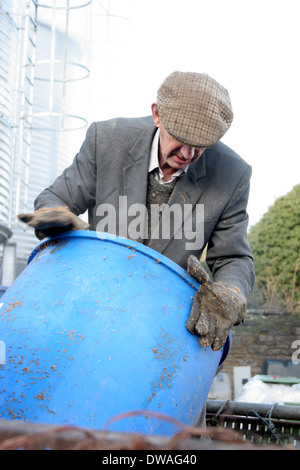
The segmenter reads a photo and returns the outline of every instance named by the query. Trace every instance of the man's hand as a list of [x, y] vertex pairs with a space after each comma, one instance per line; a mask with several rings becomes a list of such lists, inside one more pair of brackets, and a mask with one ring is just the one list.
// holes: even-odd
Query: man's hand
[[54, 208], [47, 208], [38, 210], [30, 214], [19, 214], [18, 218], [32, 227], [35, 228], [35, 233], [38, 239], [41, 240], [46, 237], [59, 234], [66, 231], [77, 230], [86, 230], [89, 228], [89, 224], [81, 220], [66, 207], [58, 207]]
[[206, 347], [211, 345], [213, 350], [220, 350], [225, 343], [230, 330], [234, 324], [239, 324], [244, 318], [246, 307], [246, 300], [238, 288], [230, 284], [219, 282], [213, 282], [200, 263], [195, 256], [190, 256], [188, 260], [188, 267], [187, 271], [201, 284], [194, 298], [191, 312], [186, 324], [187, 329], [192, 333], [196, 332], [199, 336], [199, 341], [202, 346]]

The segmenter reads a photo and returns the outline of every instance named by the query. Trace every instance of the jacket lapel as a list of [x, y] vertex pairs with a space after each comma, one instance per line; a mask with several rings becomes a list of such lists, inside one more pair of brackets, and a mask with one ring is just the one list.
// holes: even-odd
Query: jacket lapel
[[[147, 186], [149, 161], [152, 141], [157, 127], [153, 126], [150, 131], [148, 130], [137, 140], [129, 152], [131, 159], [130, 163], [123, 168], [123, 181], [124, 195], [122, 207], [119, 207], [119, 218], [120, 222], [119, 233], [121, 236], [130, 237], [130, 224], [139, 208], [142, 209], [146, 209]], [[146, 225], [146, 211], [144, 214], [140, 214], [140, 222], [145, 229]], [[122, 217], [124, 217], [123, 223], [121, 224]]]
[[150, 130], [145, 130], [141, 136], [134, 144], [129, 152], [131, 159], [130, 163], [123, 168], [123, 177], [124, 193], [127, 197], [128, 201], [128, 206], [139, 203], [140, 204], [146, 204], [147, 184], [148, 171], [151, 147], [156, 128], [153, 124]]

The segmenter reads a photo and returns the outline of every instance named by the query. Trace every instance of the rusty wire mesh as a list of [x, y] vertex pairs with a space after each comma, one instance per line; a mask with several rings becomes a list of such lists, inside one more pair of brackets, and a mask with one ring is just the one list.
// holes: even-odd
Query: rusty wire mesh
[[[45, 449], [56, 450], [158, 450], [199, 449], [208, 448], [216, 444], [224, 446], [234, 446], [245, 448], [247, 444], [241, 435], [235, 431], [222, 428], [199, 428], [185, 425], [171, 417], [150, 411], [133, 411], [113, 417], [107, 424], [104, 429], [99, 431], [71, 426], [36, 426], [33, 433], [31, 425], [26, 432], [26, 423], [22, 423], [23, 426], [15, 426], [12, 432], [9, 425], [6, 430], [0, 429], [0, 450], [15, 450], [19, 449], [30, 450], [41, 450]], [[111, 423], [138, 414], [144, 414], [152, 418], [166, 420], [178, 425], [180, 429], [170, 437], [162, 436], [153, 436], [130, 433], [112, 433], [107, 429]]]

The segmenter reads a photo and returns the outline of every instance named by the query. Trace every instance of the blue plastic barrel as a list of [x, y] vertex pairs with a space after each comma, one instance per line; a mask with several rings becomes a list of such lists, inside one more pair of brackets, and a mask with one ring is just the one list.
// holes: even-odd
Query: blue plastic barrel
[[102, 233], [77, 231], [49, 239], [39, 244], [30, 257], [27, 267], [7, 290], [0, 300], [0, 341], [2, 345], [2, 363], [0, 367], [0, 418], [52, 424], [63, 424], [102, 429], [110, 418], [132, 411], [144, 410], [144, 414], [118, 419], [108, 428], [113, 431], [134, 432], [166, 435], [178, 430], [170, 421], [157, 418], [152, 414], [166, 415], [189, 425], [195, 425], [202, 410], [219, 363], [225, 359], [229, 346], [229, 339], [221, 351], [201, 347], [196, 336], [189, 333], [185, 327], [195, 293], [199, 285], [186, 271], [156, 251], [129, 240]]

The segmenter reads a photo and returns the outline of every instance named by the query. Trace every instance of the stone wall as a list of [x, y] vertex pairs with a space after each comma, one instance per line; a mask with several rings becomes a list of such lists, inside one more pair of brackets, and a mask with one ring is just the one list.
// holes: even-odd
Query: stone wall
[[251, 366], [251, 376], [263, 373], [263, 367], [266, 359], [275, 359], [283, 361], [292, 361], [292, 354], [296, 351], [292, 347], [293, 341], [300, 340], [300, 317], [294, 316], [289, 313], [281, 312], [269, 312], [258, 310], [249, 310], [246, 315], [244, 324], [233, 327], [231, 348], [224, 364], [223, 371], [229, 374], [232, 382], [233, 378], [233, 367], [238, 366]]

